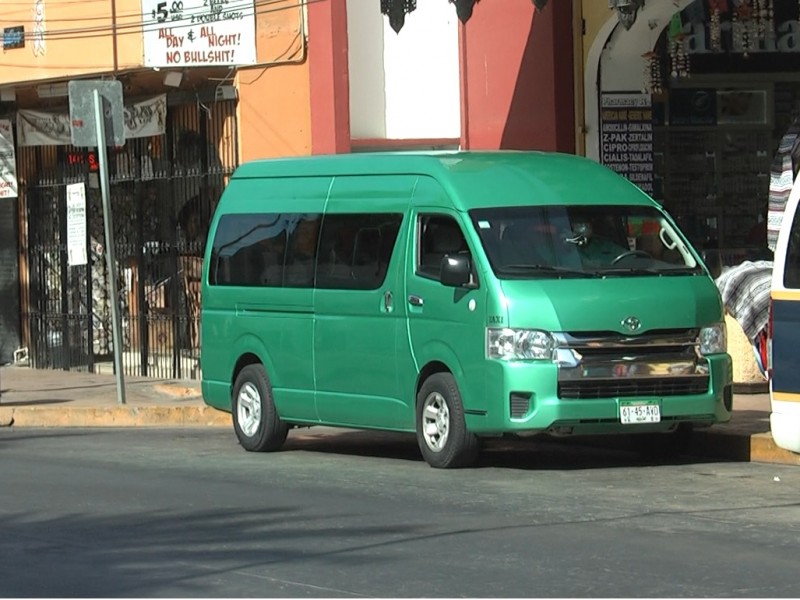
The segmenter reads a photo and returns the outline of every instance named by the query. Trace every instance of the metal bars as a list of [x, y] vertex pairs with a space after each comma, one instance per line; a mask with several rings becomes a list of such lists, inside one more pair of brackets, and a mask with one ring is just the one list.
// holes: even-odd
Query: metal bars
[[[209, 223], [222, 189], [237, 164], [235, 102], [227, 101], [205, 104], [199, 101], [169, 107], [165, 135], [128, 140], [123, 148], [109, 149], [110, 194], [114, 219], [114, 229], [123, 340], [123, 368], [126, 375], [162, 378], [199, 378], [199, 274]], [[33, 367], [102, 372], [113, 372], [110, 299], [107, 270], [104, 261], [105, 239], [95, 150], [62, 146], [20, 147], [20, 193], [26, 230], [27, 246], [21, 248], [23, 269], [27, 268], [22, 297], [23, 343], [29, 347]], [[66, 184], [85, 182], [87, 202], [87, 266], [67, 265], [66, 226]]]

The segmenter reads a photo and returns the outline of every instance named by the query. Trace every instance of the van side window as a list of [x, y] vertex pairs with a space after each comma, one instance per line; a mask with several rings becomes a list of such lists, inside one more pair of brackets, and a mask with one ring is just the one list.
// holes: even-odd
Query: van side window
[[422, 215], [419, 221], [419, 240], [417, 264], [416, 271], [418, 275], [439, 280], [440, 278], [441, 260], [447, 254], [455, 254], [468, 251], [468, 246], [461, 229], [456, 220], [451, 217], [442, 215]]
[[384, 282], [402, 219], [402, 214], [326, 214], [323, 219], [319, 256], [317, 264], [317, 287], [323, 289], [349, 289], [372, 290], [379, 288]]
[[795, 215], [792, 224], [788, 242], [787, 253], [784, 272], [784, 286], [787, 288], [800, 289], [800, 210]]
[[209, 285], [259, 287], [311, 287], [313, 283], [313, 270], [316, 253], [320, 214], [274, 214], [230, 214], [222, 216], [218, 224], [212, 248], [209, 276]]

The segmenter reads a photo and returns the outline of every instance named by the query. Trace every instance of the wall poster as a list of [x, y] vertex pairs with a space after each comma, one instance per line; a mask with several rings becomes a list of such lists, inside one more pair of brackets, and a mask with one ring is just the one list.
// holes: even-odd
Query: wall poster
[[84, 182], [66, 185], [67, 225], [67, 240], [68, 266], [81, 266], [87, 264], [87, 221], [85, 188]]
[[637, 185], [650, 196], [654, 195], [653, 124], [653, 114], [650, 94], [632, 93], [603, 93], [601, 97], [601, 162]]
[[18, 186], [15, 156], [15, 150], [12, 124], [10, 120], [0, 119], [0, 198], [16, 198], [18, 194]]

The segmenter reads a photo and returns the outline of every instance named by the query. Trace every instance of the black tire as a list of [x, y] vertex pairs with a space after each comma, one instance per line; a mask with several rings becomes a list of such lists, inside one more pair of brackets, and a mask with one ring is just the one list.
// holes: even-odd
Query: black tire
[[[479, 455], [479, 447], [477, 437], [467, 430], [461, 396], [453, 376], [449, 373], [436, 373], [426, 380], [418, 393], [416, 408], [416, 431], [418, 444], [425, 461], [433, 468], [458, 468], [473, 465]], [[426, 425], [436, 431], [426, 433]]]
[[286, 440], [289, 428], [280, 418], [275, 407], [271, 390], [271, 386], [263, 365], [253, 364], [244, 367], [238, 376], [234, 385], [232, 399], [232, 416], [235, 433], [242, 447], [249, 451], [264, 452], [279, 450]]
[[690, 423], [681, 423], [674, 431], [666, 433], [634, 434], [633, 439], [634, 448], [643, 455], [649, 458], [663, 460], [678, 458], [688, 452], [692, 439], [693, 429]]

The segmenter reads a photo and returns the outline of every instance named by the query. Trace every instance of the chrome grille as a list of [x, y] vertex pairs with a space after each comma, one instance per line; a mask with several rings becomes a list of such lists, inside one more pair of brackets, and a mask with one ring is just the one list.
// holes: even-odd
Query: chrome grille
[[709, 385], [708, 365], [706, 359], [698, 354], [696, 343], [698, 331], [694, 329], [647, 332], [639, 336], [623, 335], [611, 332], [599, 332], [579, 334], [569, 333], [557, 334], [559, 375], [558, 394], [561, 399], [586, 399], [643, 396], [667, 396], [690, 395], [706, 393]]

